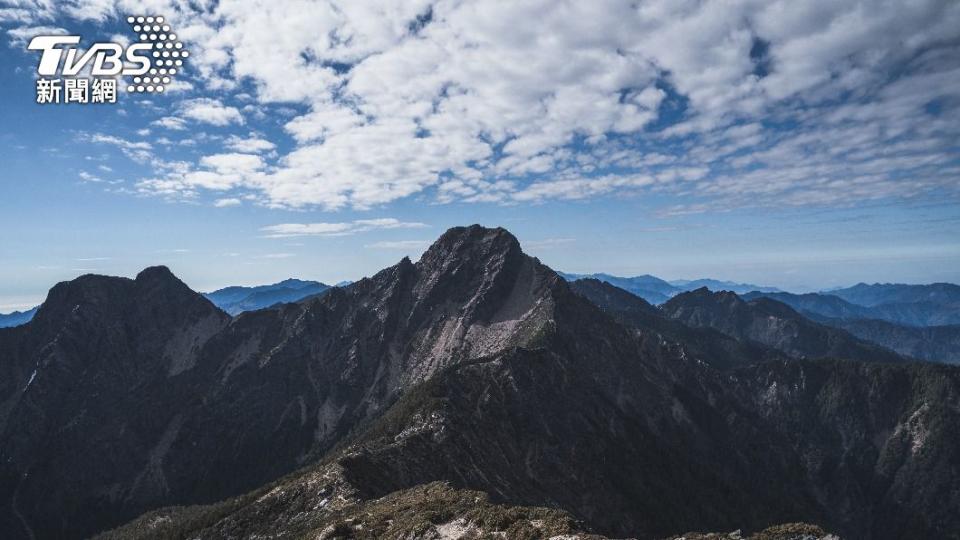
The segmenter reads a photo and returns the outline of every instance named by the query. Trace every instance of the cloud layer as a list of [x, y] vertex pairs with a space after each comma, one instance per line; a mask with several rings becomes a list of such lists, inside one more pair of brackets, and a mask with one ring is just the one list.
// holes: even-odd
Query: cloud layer
[[265, 227], [260, 230], [269, 238], [281, 238], [311, 236], [345, 236], [374, 230], [397, 229], [416, 229], [429, 227], [428, 225], [418, 222], [403, 222], [394, 218], [380, 218], [376, 219], [366, 219], [349, 222], [294, 223], [279, 224]]
[[262, 106], [295, 106], [279, 140], [268, 140], [248, 127], [223, 141], [223, 149], [176, 167], [159, 167], [138, 185], [143, 193], [193, 197], [211, 190], [221, 202], [225, 191], [274, 207], [371, 208], [419, 193], [438, 203], [457, 201], [515, 203], [588, 198], [627, 192], [665, 194], [683, 201], [662, 211], [675, 214], [753, 206], [843, 205], [895, 198], [956, 198], [960, 181], [960, 2], [926, 0], [907, 3], [774, 0], [693, 1], [681, 0], [566, 2], [555, 1], [319, 2], [312, 0], [223, 0], [217, 2], [98, 0], [31, 3], [1, 0], [11, 7], [0, 16], [21, 25], [9, 31], [16, 40], [19, 27], [60, 24], [64, 16], [102, 20], [148, 9], [170, 16], [191, 48], [196, 91], [154, 125], [176, 131], [193, 124], [235, 128], [251, 123]]

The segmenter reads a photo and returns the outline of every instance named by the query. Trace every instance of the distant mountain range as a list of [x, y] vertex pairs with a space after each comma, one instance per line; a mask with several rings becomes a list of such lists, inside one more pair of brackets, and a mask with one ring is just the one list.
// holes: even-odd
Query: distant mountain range
[[24, 311], [17, 311], [7, 314], [0, 314], [0, 328], [5, 328], [19, 326], [28, 322], [33, 318], [38, 308], [37, 307]]
[[960, 286], [948, 283], [937, 283], [925, 285], [885, 284], [869, 284], [861, 283], [852, 287], [832, 290], [830, 294], [841, 298], [852, 303], [869, 307], [884, 305], [923, 303], [960, 306]]
[[559, 275], [568, 281], [574, 281], [587, 278], [594, 279], [608, 283], [636, 295], [653, 304], [660, 304], [666, 301], [671, 297], [682, 290], [662, 279], [649, 275], [643, 275], [631, 277], [620, 277], [602, 273], [588, 274], [572, 274], [559, 272]]
[[[692, 530], [759, 531], [776, 523], [810, 521], [849, 540], [955, 539], [960, 528], [960, 437], [960, 367], [914, 361], [818, 322], [777, 301], [703, 289], [675, 295], [660, 307], [600, 280], [567, 281], [524, 251], [509, 231], [474, 226], [449, 229], [414, 263], [408, 258], [347, 287], [231, 317], [162, 267], [147, 268], [134, 279], [90, 275], [55, 285], [31, 323], [0, 330], [0, 530], [5, 540], [101, 537], [107, 539], [190, 538], [598, 538], [592, 534], [653, 540]], [[823, 537], [816, 527], [789, 525], [797, 534], [757, 536], [776, 540]]]
[[760, 343], [799, 358], [845, 358], [857, 360], [895, 363], [904, 361], [903, 357], [886, 348], [861, 340], [842, 330], [818, 323], [803, 316], [787, 305], [765, 297], [746, 300], [731, 291], [711, 292], [706, 287], [675, 296], [662, 306], [663, 313], [670, 318], [678, 320], [688, 326], [713, 328], [735, 339]]
[[[868, 285], [862, 283], [852, 287], [817, 293], [797, 294], [782, 291], [774, 287], [764, 287], [751, 284], [709, 279], [667, 281], [652, 275], [624, 277], [601, 273], [591, 274], [574, 274], [558, 272], [565, 280], [597, 279], [632, 293], [655, 305], [663, 304], [677, 294], [705, 287], [712, 291], [732, 291], [748, 300], [761, 296], [767, 296], [787, 304], [804, 314], [837, 319], [876, 319], [913, 326], [931, 326], [960, 325], [960, 286], [944, 283], [925, 285], [879, 284]], [[272, 306], [276, 304], [294, 302], [325, 292], [330, 286], [320, 282], [289, 279], [270, 285], [245, 287], [233, 286], [205, 294], [213, 303], [231, 315]], [[27, 311], [0, 315], [0, 328], [21, 325], [30, 320], [36, 312], [35, 308]], [[341, 281], [334, 286], [341, 287], [349, 285], [352, 281]]]
[[690, 291], [702, 288], [707, 288], [713, 291], [730, 291], [738, 294], [742, 294], [754, 291], [765, 292], [779, 292], [780, 289], [773, 287], [764, 287], [751, 284], [717, 280], [711, 279], [698, 279], [696, 280], [678, 280], [670, 281], [670, 284], [684, 291]]
[[748, 293], [744, 297], [748, 299], [760, 296], [766, 296], [790, 305], [800, 311], [824, 317], [840, 319], [878, 319], [909, 326], [939, 326], [960, 324], [960, 285], [939, 283], [927, 285], [899, 285], [879, 284], [869, 285], [861, 284], [850, 288], [833, 290], [828, 293], [795, 294], [783, 292]]
[[[832, 291], [831, 294], [813, 293], [799, 295], [788, 293], [750, 293], [743, 296], [746, 301], [768, 298], [790, 306], [805, 316], [826, 325], [842, 329], [859, 338], [884, 346], [901, 354], [925, 360], [960, 363], [960, 301], [957, 297], [959, 286], [948, 284], [920, 285], [861, 285], [850, 288]], [[864, 302], [870, 305], [855, 304], [852, 300]]]
[[251, 287], [234, 286], [225, 288], [203, 295], [212, 302], [232, 316], [243, 312], [261, 309], [273, 306], [277, 304], [295, 302], [324, 293], [329, 290], [330, 286], [320, 282], [294, 279], [288, 279], [274, 284]]
[[559, 274], [570, 282], [586, 278], [599, 280], [628, 291], [644, 299], [653, 304], [662, 304], [675, 295], [683, 292], [705, 287], [715, 291], [728, 290], [739, 294], [753, 291], [778, 292], [779, 289], [748, 284], [708, 279], [667, 281], [651, 275], [643, 275], [631, 277], [621, 277], [603, 273], [587, 274], [573, 274], [560, 272]]

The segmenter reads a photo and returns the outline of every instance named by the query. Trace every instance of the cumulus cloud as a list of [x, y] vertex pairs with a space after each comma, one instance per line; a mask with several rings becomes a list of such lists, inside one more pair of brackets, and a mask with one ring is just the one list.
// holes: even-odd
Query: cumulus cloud
[[[57, 26], [48, 26], [22, 26], [7, 30], [10, 40], [11, 47], [20, 48], [25, 48], [33, 37], [44, 35], [63, 35], [71, 33], [65, 29]], [[10, 18], [17, 16], [17, 12], [23, 14], [23, 10], [13, 11], [4, 10]], [[0, 21], [3, 21], [3, 15], [0, 15]]]
[[251, 133], [248, 137], [244, 138], [233, 135], [228, 138], [225, 142], [225, 146], [238, 152], [254, 153], [259, 152], [267, 152], [275, 149], [276, 145], [270, 141]]
[[210, 98], [197, 98], [186, 101], [182, 103], [180, 112], [182, 116], [202, 123], [206, 123], [218, 126], [226, 126], [232, 124], [243, 124], [244, 120], [240, 112], [237, 108], [231, 106], [227, 106], [218, 100]]
[[[267, 164], [247, 157], [242, 167], [225, 172], [221, 158], [199, 155], [186, 169], [160, 170], [138, 185], [142, 193], [193, 196], [206, 190], [234, 189], [274, 207], [369, 208], [416, 194], [443, 203], [454, 201], [520, 203], [608, 196], [627, 192], [681, 195], [689, 203], [664, 209], [664, 213], [686, 213], [745, 206], [844, 205], [889, 198], [956, 197], [960, 180], [956, 143], [960, 129], [960, 3], [924, 0], [909, 3], [777, 0], [597, 2], [515, 1], [318, 2], [313, 0], [263, 0], [208, 2], [152, 0], [152, 7], [169, 15], [190, 47], [197, 92], [215, 96], [184, 100], [176, 118], [222, 126], [245, 125], [241, 104], [251, 123], [279, 104], [294, 115], [276, 119], [295, 146]], [[133, 0], [69, 0], [63, 9], [95, 19], [136, 9]], [[236, 135], [224, 147], [244, 156], [274, 152], [278, 141]], [[10, 14], [9, 19], [47, 25], [60, 4], [46, 3], [28, 15]]]
[[143, 141], [132, 141], [122, 138], [110, 135], [99, 133], [85, 135], [86, 139], [93, 143], [111, 145], [121, 150], [126, 156], [135, 161], [142, 163], [148, 163], [153, 159], [152, 146], [149, 142]]
[[186, 122], [181, 118], [169, 116], [161, 118], [152, 122], [152, 125], [172, 130], [186, 130]]
[[276, 238], [281, 238], [307, 236], [345, 236], [373, 230], [392, 229], [414, 229], [427, 227], [425, 223], [415, 222], [404, 222], [394, 218], [381, 218], [377, 219], [366, 219], [349, 222], [315, 223], [288, 223], [269, 226], [260, 229], [267, 237]]
[[241, 200], [237, 198], [222, 198], [218, 199], [214, 202], [214, 206], [218, 208], [234, 207], [242, 204]]

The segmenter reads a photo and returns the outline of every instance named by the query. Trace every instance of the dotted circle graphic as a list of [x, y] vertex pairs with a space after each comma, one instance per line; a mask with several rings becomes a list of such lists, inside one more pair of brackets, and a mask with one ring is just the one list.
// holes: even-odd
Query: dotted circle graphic
[[139, 40], [152, 46], [150, 66], [144, 75], [133, 77], [132, 82], [126, 88], [129, 93], [159, 93], [165, 91], [165, 86], [172, 83], [172, 77], [178, 73], [178, 69], [184, 65], [183, 59], [188, 58], [189, 54], [170, 24], [166, 24], [164, 16], [154, 15], [133, 15], [126, 18], [127, 22], [138, 36]]

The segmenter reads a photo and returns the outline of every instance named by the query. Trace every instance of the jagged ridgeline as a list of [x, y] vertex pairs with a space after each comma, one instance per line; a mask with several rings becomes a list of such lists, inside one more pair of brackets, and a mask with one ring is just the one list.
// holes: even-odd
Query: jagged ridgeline
[[[509, 538], [546, 538], [565, 535], [661, 538], [692, 530], [757, 532], [755, 538], [819, 538], [827, 534], [812, 525], [770, 526], [804, 521], [853, 539], [960, 538], [960, 369], [916, 362], [796, 322], [783, 328], [804, 330], [789, 340], [770, 337], [775, 328], [733, 329], [710, 323], [709, 298], [695, 299], [695, 318], [689, 308], [668, 312], [590, 283], [572, 285], [527, 254], [508, 231], [474, 226], [449, 230], [415, 264], [407, 258], [369, 278], [299, 302], [229, 316], [162, 268], [149, 268], [133, 279], [86, 276], [54, 287], [30, 324], [0, 331], [0, 524], [4, 538], [82, 538], [116, 527], [108, 538], [471, 538], [501, 532]], [[763, 304], [764, 311], [790, 319], [796, 314]]]

